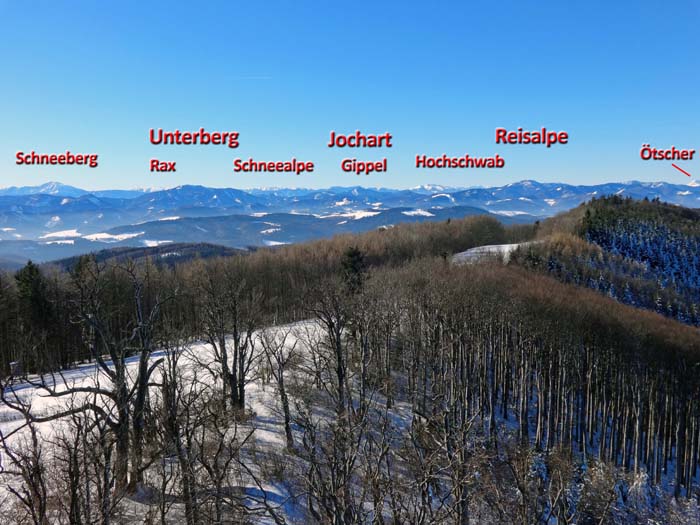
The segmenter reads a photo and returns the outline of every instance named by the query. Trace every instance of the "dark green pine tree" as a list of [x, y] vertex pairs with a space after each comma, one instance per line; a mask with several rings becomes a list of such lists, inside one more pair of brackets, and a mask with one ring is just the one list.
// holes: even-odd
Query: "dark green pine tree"
[[342, 261], [342, 275], [348, 289], [351, 294], [356, 294], [361, 291], [364, 283], [367, 266], [364, 253], [356, 246], [351, 246], [345, 252]]
[[23, 316], [27, 322], [41, 327], [45, 326], [50, 317], [50, 304], [47, 298], [47, 286], [43, 276], [37, 265], [30, 260], [23, 268], [16, 273], [15, 277], [18, 288], [18, 298]]

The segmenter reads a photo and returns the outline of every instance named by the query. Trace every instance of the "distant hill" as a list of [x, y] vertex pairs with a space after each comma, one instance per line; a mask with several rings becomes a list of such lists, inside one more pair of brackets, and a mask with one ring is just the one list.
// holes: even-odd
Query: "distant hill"
[[[239, 255], [247, 252], [243, 250], [239, 250], [217, 245], [205, 243], [178, 243], [165, 246], [137, 248], [124, 247], [101, 250], [92, 254], [97, 262], [120, 262], [128, 259], [136, 261], [144, 260], [149, 258], [158, 264], [172, 265], [198, 258], [204, 259], [214, 257]], [[71, 270], [82, 256], [75, 256], [50, 262], [45, 264], [61, 267], [66, 270]]]
[[400, 208], [378, 211], [363, 211], [324, 215], [320, 216], [294, 213], [278, 213], [254, 215], [226, 215], [206, 217], [174, 217], [132, 225], [120, 226], [96, 234], [82, 235], [74, 230], [60, 231], [38, 240], [8, 240], [0, 242], [0, 258], [40, 262], [68, 258], [109, 248], [122, 248], [129, 247], [137, 249], [160, 247], [164, 249], [179, 243], [199, 243], [205, 238], [207, 242], [233, 248], [244, 249], [257, 246], [275, 246], [331, 237], [338, 234], [363, 232], [381, 228], [388, 228], [400, 223], [427, 222], [441, 221], [475, 215], [490, 215], [507, 224], [518, 222], [518, 218], [496, 216], [478, 208], [457, 206], [443, 209], [424, 210], [408, 208]]

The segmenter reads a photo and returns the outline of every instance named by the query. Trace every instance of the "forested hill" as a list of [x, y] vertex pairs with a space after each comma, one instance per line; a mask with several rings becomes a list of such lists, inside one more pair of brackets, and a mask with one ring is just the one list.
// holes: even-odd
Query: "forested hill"
[[590, 287], [623, 303], [654, 311], [688, 324], [700, 326], [700, 211], [663, 203], [658, 200], [636, 200], [614, 196], [594, 200], [574, 210], [545, 222], [542, 226], [542, 242], [520, 250], [512, 260], [528, 268], [549, 273], [565, 282]]
[[583, 234], [593, 228], [604, 226], [621, 221], [627, 222], [654, 223], [665, 226], [671, 230], [694, 236], [700, 235], [700, 210], [688, 208], [663, 202], [658, 199], [648, 200], [636, 200], [628, 197], [608, 196], [592, 200], [582, 206], [586, 210]]
[[[123, 263], [129, 260], [144, 262], [148, 259], [158, 264], [165, 264], [171, 266], [200, 258], [204, 259], [216, 257], [239, 255], [245, 254], [246, 250], [237, 249], [219, 245], [206, 243], [175, 243], [171, 244], [149, 247], [123, 247], [101, 250], [89, 255], [96, 261], [102, 263]], [[66, 271], [72, 270], [84, 256], [80, 255], [45, 263], [45, 266], [57, 266]]]

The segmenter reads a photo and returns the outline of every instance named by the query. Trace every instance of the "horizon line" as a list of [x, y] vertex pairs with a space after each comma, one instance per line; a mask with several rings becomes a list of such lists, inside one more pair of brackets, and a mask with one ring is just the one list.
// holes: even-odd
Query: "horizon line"
[[201, 184], [181, 184], [173, 186], [131, 187], [124, 188], [116, 187], [110, 187], [102, 189], [90, 189], [85, 187], [62, 183], [54, 180], [34, 185], [18, 186], [1, 186], [0, 191], [27, 189], [38, 189], [46, 186], [57, 185], [71, 188], [91, 193], [113, 191], [129, 191], [149, 193], [179, 189], [187, 186], [204, 188], [217, 190], [262, 191], [291, 190], [301, 191], [305, 190], [312, 191], [320, 191], [335, 188], [351, 189], [356, 188], [379, 190], [394, 190], [401, 191], [436, 188], [459, 190], [501, 188], [529, 182], [538, 184], [559, 185], [578, 187], [596, 187], [608, 184], [615, 184], [628, 185], [632, 184], [655, 185], [666, 184], [676, 186], [698, 186], [700, 183], [694, 179], [680, 183], [664, 181], [642, 181], [638, 180], [616, 181], [612, 180], [595, 184], [576, 184], [564, 182], [542, 182], [535, 179], [523, 179], [518, 181], [499, 185], [487, 186], [483, 185], [463, 186], [456, 186], [433, 183], [427, 183], [416, 186], [401, 187], [352, 185], [348, 186], [334, 185], [318, 187], [300, 186], [258, 186], [244, 187], [222, 186], [209, 186]]

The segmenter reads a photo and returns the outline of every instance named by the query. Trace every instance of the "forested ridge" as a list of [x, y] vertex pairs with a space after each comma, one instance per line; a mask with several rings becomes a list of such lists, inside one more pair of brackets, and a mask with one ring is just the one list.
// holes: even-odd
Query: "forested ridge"
[[566, 217], [556, 217], [543, 229], [557, 232], [544, 238], [544, 242], [528, 246], [515, 256], [516, 261], [528, 268], [546, 272], [565, 282], [592, 288], [626, 304], [655, 311], [684, 323], [700, 327], [700, 212], [656, 201], [638, 201], [617, 196], [596, 199], [565, 215], [578, 218], [573, 221]]
[[[286, 523], [697, 523], [700, 438], [700, 335], [696, 327], [697, 282], [683, 261], [697, 255], [695, 212], [618, 199], [601, 199], [548, 224], [506, 227], [487, 217], [410, 225], [231, 257], [200, 260], [169, 266], [82, 258], [69, 272], [29, 264], [17, 273], [0, 277], [0, 319], [4, 414], [14, 414], [15, 427], [2, 429], [3, 471], [11, 491], [2, 505], [15, 522]], [[451, 265], [449, 255], [476, 246], [528, 241], [538, 239], [517, 251], [509, 264]], [[55, 388], [57, 373], [85, 361], [95, 362], [104, 373], [99, 383]], [[20, 393], [27, 383], [46, 397], [71, 401], [60, 409], [38, 413]], [[256, 413], [263, 391], [283, 444], [276, 448], [255, 439], [271, 423]], [[68, 429], [44, 444], [38, 435], [60, 420]], [[672, 306], [659, 311], [645, 303], [656, 297]]]

